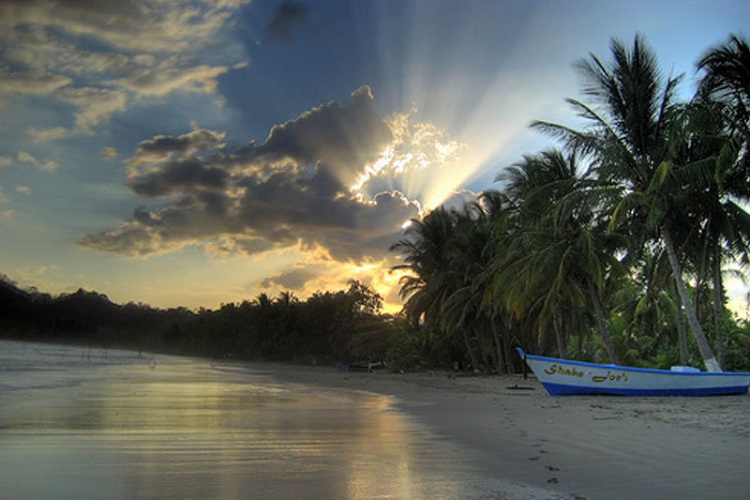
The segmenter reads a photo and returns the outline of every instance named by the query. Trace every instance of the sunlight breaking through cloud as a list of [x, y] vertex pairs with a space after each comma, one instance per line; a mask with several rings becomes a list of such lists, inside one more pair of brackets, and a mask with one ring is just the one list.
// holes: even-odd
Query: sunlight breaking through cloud
[[[309, 293], [342, 285], [352, 277], [375, 287], [382, 295], [395, 298], [397, 282], [386, 276], [396, 258], [387, 249], [402, 236], [406, 221], [424, 214], [446, 200], [462, 195], [456, 191], [467, 175], [461, 167], [467, 146], [430, 122], [418, 120], [417, 108], [382, 119], [375, 110], [373, 92], [366, 86], [353, 92], [349, 103], [330, 102], [301, 113], [297, 118], [272, 127], [263, 143], [227, 144], [227, 133], [193, 126], [191, 131], [178, 136], [158, 135], [141, 142], [134, 155], [122, 161], [128, 172], [127, 185], [133, 193], [147, 199], [161, 200], [161, 206], [140, 206], [120, 226], [84, 236], [79, 243], [87, 248], [134, 257], [169, 254], [188, 247], [201, 247], [206, 256], [220, 261], [240, 257], [250, 259], [265, 258], [267, 275], [255, 285], [270, 290], [290, 289]], [[279, 261], [274, 274], [267, 265], [272, 260]], [[299, 257], [289, 261], [289, 251]], [[286, 252], [287, 258], [272, 258]]]
[[419, 205], [421, 213], [432, 210], [452, 194], [452, 190], [460, 184], [444, 181], [460, 169], [462, 154], [466, 149], [466, 145], [454, 139], [445, 131], [430, 123], [416, 121], [417, 109], [413, 108], [408, 112], [395, 114], [385, 120], [391, 132], [392, 140], [382, 151], [378, 159], [366, 165], [349, 190], [361, 199], [370, 198], [383, 191], [399, 191], [410, 201]]
[[[380, 189], [365, 199], [351, 194], [345, 184], [361, 174], [366, 165], [371, 164], [392, 139], [390, 129], [375, 111], [371, 89], [362, 87], [351, 94], [351, 101], [344, 105], [331, 102], [301, 113], [297, 118], [272, 127], [265, 141], [259, 144], [252, 141], [232, 148], [226, 142], [226, 133], [194, 127], [191, 131], [178, 136], [159, 135], [141, 142], [135, 154], [123, 162], [128, 170], [127, 185], [133, 193], [145, 198], [163, 201], [157, 208], [138, 207], [121, 226], [85, 236], [79, 243], [85, 247], [130, 256], [145, 256], [173, 251], [191, 245], [203, 246], [210, 256], [230, 255], [235, 252], [248, 255], [300, 244], [324, 247], [332, 260], [360, 262], [388, 254], [387, 248], [400, 232], [403, 221], [417, 215], [417, 206], [398, 190]], [[412, 149], [415, 156], [423, 155], [416, 148], [426, 149], [425, 156], [436, 156], [425, 147], [428, 141], [425, 126], [420, 126]]]

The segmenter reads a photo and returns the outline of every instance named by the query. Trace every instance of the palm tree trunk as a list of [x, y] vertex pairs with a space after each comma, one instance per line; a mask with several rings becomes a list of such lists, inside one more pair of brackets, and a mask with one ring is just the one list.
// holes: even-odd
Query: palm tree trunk
[[465, 346], [471, 362], [472, 366], [472, 370], [478, 370], [479, 368], [476, 357], [471, 346], [465, 327], [461, 327], [461, 331]]
[[610, 334], [609, 324], [605, 317], [603, 304], [602, 304], [600, 296], [594, 284], [590, 281], [588, 285], [590, 294], [594, 308], [596, 318], [608, 356], [611, 362], [615, 364], [619, 364], [619, 359], [616, 353]]
[[558, 353], [558, 358], [566, 358], [567, 349], [565, 343], [564, 333], [562, 330], [561, 319], [557, 307], [555, 307], [552, 312], [552, 322], [556, 340]]
[[[492, 368], [492, 362], [493, 358], [492, 353], [492, 348], [488, 349], [486, 343], [485, 339], [481, 336], [480, 332], [477, 332], [477, 339], [480, 353], [483, 363], [482, 371], [486, 373], [490, 373]], [[492, 344], [492, 342], [489, 343]]]
[[707, 371], [712, 372], [717, 372], [722, 371], [721, 367], [712, 350], [709, 344], [698, 319], [695, 310], [692, 306], [687, 290], [681, 276], [682, 272], [671, 235], [666, 226], [662, 226], [660, 232], [665, 245], [672, 270], [674, 280], [682, 306], [687, 316], [688, 322], [697, 344], [705, 365]]
[[507, 373], [511, 374], [515, 373], [514, 365], [511, 353], [512, 351], [509, 340], [508, 340], [507, 336], [503, 336], [501, 339], [503, 349], [503, 353], [505, 357], [505, 364]]
[[497, 331], [496, 320], [495, 316], [490, 319], [491, 324], [492, 332], [496, 350], [497, 360], [497, 365], [496, 367], [498, 374], [502, 374], [506, 373], [507, 369], [505, 361], [505, 358], [500, 340]]
[[677, 318], [678, 339], [680, 354], [680, 361], [683, 366], [687, 366], [689, 363], [689, 356], [687, 340], [687, 335], [685, 323], [685, 317], [682, 311], [682, 308], [679, 308], [677, 312]]
[[724, 348], [722, 322], [724, 310], [723, 303], [723, 283], [721, 271], [721, 249], [719, 245], [714, 245], [714, 256], [712, 265], [713, 291], [714, 296], [713, 301], [713, 310], [715, 333], [715, 338], [717, 354], [717, 358], [720, 366], [724, 366]]

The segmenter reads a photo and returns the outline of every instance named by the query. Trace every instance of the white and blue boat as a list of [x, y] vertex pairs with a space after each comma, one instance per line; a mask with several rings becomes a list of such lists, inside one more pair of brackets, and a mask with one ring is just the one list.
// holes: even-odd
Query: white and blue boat
[[551, 396], [579, 395], [667, 396], [704, 396], [746, 394], [750, 385], [750, 373], [728, 372], [704, 372], [691, 367], [674, 367], [670, 370], [639, 368], [616, 365], [599, 364], [526, 354], [521, 348], [516, 350]]

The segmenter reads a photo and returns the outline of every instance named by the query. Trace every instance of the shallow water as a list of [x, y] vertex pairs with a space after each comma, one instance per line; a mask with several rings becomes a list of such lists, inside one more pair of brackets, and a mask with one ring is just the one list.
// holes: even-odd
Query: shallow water
[[0, 496], [7, 498], [440, 498], [495, 497], [489, 491], [480, 491], [465, 456], [457, 448], [448, 445], [400, 411], [389, 396], [277, 382], [267, 373], [242, 364], [90, 348], [0, 341]]

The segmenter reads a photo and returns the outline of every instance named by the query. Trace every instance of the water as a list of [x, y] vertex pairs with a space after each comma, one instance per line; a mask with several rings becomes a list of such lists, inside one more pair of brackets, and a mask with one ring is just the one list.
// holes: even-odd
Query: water
[[383, 395], [277, 382], [270, 374], [243, 364], [217, 363], [205, 360], [80, 347], [0, 341], [0, 498], [26, 499], [37, 498], [180, 498], [448, 498], [489, 497], [489, 493], [480, 491], [463, 455], [396, 408], [394, 400]]

